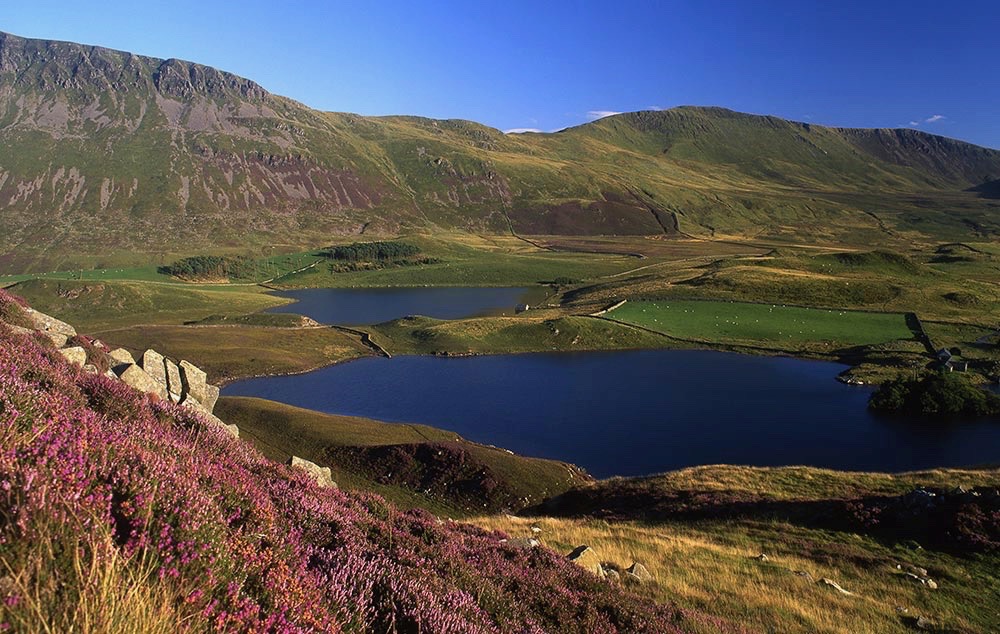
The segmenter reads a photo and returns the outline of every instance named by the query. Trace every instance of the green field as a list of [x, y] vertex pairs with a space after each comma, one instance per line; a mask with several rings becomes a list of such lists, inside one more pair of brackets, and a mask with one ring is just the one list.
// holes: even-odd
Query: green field
[[619, 273], [641, 265], [637, 258], [623, 255], [544, 250], [509, 236], [492, 237], [449, 235], [442, 238], [423, 236], [403, 236], [402, 240], [420, 247], [422, 256], [434, 257], [437, 262], [414, 266], [394, 266], [373, 270], [350, 272], [333, 272], [326, 261], [302, 272], [289, 274], [275, 280], [274, 285], [286, 288], [311, 287], [458, 286], [521, 286], [548, 282], [560, 277], [584, 280]]
[[[137, 267], [109, 268], [88, 268], [8, 275], [0, 275], [0, 286], [35, 279], [66, 281], [141, 281], [167, 283], [177, 283], [183, 281], [160, 271], [160, 267], [156, 265]], [[255, 257], [255, 275], [250, 279], [236, 280], [242, 284], [249, 284], [279, 280], [286, 275], [315, 263], [325, 261], [312, 250], [278, 255]], [[235, 253], [245, 257], [254, 257], [249, 253]], [[234, 255], [224, 250], [224, 255]]]
[[204, 319], [211, 316], [240, 316], [289, 303], [289, 300], [267, 294], [264, 288], [254, 285], [205, 285], [135, 281], [112, 281], [96, 282], [37, 279], [18, 283], [10, 288], [11, 292], [24, 298], [36, 309], [69, 322], [82, 332], [89, 333], [141, 324], [177, 324]]
[[163, 325], [139, 326], [101, 332], [101, 339], [110, 346], [127, 348], [137, 355], [150, 348], [176, 360], [186, 359], [206, 371], [211, 382], [224, 383], [241, 378], [260, 375], [276, 375], [300, 373], [328, 365], [370, 354], [359, 338], [328, 327], [282, 327], [239, 324], [208, 326]]
[[440, 320], [424, 317], [404, 318], [365, 328], [375, 341], [394, 354], [500, 354], [530, 352], [666, 348], [674, 345], [668, 338], [609, 321], [580, 316], [570, 316], [550, 318], [521, 316], [517, 317], [491, 317], [449, 320]]
[[773, 345], [780, 347], [813, 343], [826, 343], [840, 345], [868, 345], [913, 337], [901, 314], [803, 308], [773, 304], [685, 300], [629, 302], [608, 314], [611, 319], [636, 325], [682, 339], [705, 341], [730, 341], [749, 342], [761, 346]]

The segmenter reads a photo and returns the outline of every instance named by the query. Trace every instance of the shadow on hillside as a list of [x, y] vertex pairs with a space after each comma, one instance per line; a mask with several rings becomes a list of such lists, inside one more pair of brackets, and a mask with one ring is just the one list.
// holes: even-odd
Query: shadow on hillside
[[994, 199], [1000, 199], [1000, 179], [989, 181], [977, 186], [970, 188], [966, 191], [977, 193], [981, 198]]
[[900, 496], [871, 496], [851, 499], [775, 500], [740, 492], [722, 491], [657, 491], [647, 487], [609, 486], [572, 490], [525, 511], [526, 515], [565, 517], [584, 517], [623, 521], [779, 520], [807, 527], [850, 532], [868, 535], [889, 542], [913, 540], [924, 546], [957, 553], [1000, 551], [1000, 491], [986, 487], [969, 490], [916, 489]]

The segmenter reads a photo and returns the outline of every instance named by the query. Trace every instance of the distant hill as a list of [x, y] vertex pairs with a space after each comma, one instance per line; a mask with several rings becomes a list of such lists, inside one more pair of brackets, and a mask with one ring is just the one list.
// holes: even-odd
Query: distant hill
[[77, 257], [112, 252], [190, 254], [212, 249], [248, 249], [267, 244], [314, 245], [361, 232], [386, 235], [410, 230], [582, 235], [693, 235], [703, 237], [761, 237], [868, 244], [902, 239], [990, 237], [1000, 232], [996, 184], [1000, 176], [1000, 152], [912, 130], [837, 129], [714, 108], [689, 107], [617, 115], [556, 133], [509, 135], [474, 122], [320, 112], [271, 93], [250, 80], [191, 62], [157, 59], [91, 46], [0, 35], [0, 272], [73, 266]]

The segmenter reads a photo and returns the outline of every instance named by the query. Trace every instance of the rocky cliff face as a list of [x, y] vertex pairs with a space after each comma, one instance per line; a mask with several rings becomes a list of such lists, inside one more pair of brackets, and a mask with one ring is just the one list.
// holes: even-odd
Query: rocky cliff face
[[[144, 244], [170, 248], [184, 242], [194, 245], [242, 244], [255, 234], [287, 235], [353, 232], [371, 219], [362, 214], [384, 199], [384, 179], [370, 176], [374, 170], [335, 151], [320, 157], [315, 149], [336, 146], [322, 116], [293, 102], [273, 96], [256, 83], [216, 69], [179, 60], [160, 60], [97, 47], [26, 39], [0, 33], [0, 186], [0, 252], [11, 261], [32, 260], [34, 250], [73, 242], [67, 251], [98, 252], [106, 247], [141, 250]], [[107, 230], [101, 239], [91, 235], [97, 226]]]
[[261, 103], [271, 96], [256, 83], [216, 69], [175, 59], [161, 60], [95, 46], [84, 46], [73, 43], [26, 39], [0, 32], [0, 75], [9, 86], [51, 91], [73, 90], [82, 93], [93, 93], [102, 89], [119, 94], [134, 92], [145, 93], [154, 90], [166, 97], [187, 100], [200, 96], [216, 99], [238, 99]]
[[897, 166], [916, 169], [926, 173], [939, 175], [959, 183], [983, 184], [992, 180], [998, 168], [998, 151], [988, 149], [915, 130], [903, 129], [843, 129], [842, 133], [855, 144], [874, 157]]

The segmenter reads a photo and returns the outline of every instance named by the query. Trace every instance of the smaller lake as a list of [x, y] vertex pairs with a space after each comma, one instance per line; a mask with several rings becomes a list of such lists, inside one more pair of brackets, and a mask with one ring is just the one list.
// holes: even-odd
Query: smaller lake
[[1000, 460], [1000, 422], [929, 423], [876, 417], [865, 407], [871, 389], [840, 384], [834, 377], [847, 366], [828, 362], [691, 350], [647, 350], [641, 351], [507, 355], [455, 358], [422, 357], [366, 358], [296, 376], [255, 378], [234, 383], [222, 389], [225, 396], [255, 396], [321, 411], [393, 421], [422, 423], [451, 430], [473, 441], [500, 446], [524, 455], [552, 458], [578, 464], [597, 477], [642, 475], [702, 464], [806, 465], [839, 469], [889, 472], [994, 463]]
[[343, 325], [364, 325], [375, 324], [412, 315], [419, 315], [442, 319], [456, 319], [498, 312], [513, 313], [517, 304], [522, 303], [532, 290], [524, 288], [452, 287], [421, 287], [417, 288], [327, 288], [305, 289], [277, 292], [276, 296], [294, 299], [295, 303], [270, 309], [266, 312], [303, 314], [321, 323]]

